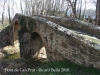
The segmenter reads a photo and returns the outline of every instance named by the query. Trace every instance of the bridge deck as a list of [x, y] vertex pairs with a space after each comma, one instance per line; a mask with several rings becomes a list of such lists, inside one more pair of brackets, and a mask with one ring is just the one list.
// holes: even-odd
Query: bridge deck
[[100, 39], [92, 35], [91, 35], [86, 32], [80, 30], [74, 29], [69, 29], [77, 35], [84, 37], [85, 39], [95, 43], [100, 44]]

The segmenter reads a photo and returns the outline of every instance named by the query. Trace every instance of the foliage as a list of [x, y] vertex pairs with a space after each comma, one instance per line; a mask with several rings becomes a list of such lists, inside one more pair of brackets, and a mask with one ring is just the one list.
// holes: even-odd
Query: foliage
[[4, 29], [9, 26], [9, 24], [8, 20], [5, 20], [3, 26], [0, 22], [0, 32]]
[[[75, 18], [77, 17], [79, 19], [84, 20], [84, 16], [86, 15], [88, 16], [91, 14], [86, 14], [86, 11], [90, 8], [89, 6], [87, 10], [88, 3], [89, 4], [90, 4], [95, 7], [96, 5], [96, 1], [92, 0], [88, 2], [88, 0], [48, 0], [50, 1], [46, 0], [22, 0], [18, 1], [14, 0], [13, 1], [9, 0], [1, 0], [1, 9], [4, 9], [2, 10], [1, 10], [2, 16], [1, 14], [2, 18], [2, 24], [5, 18], [5, 15], [8, 19], [9, 17], [9, 22], [11, 22], [11, 19], [14, 15], [14, 13], [19, 13], [30, 16], [37, 15], [45, 15], [54, 16], [69, 17], [75, 17]], [[5, 13], [5, 12], [9, 14], [7, 16]], [[91, 17], [94, 17], [92, 14]], [[19, 5], [19, 9], [18, 7], [17, 5]]]
[[4, 29], [9, 26], [8, 23], [7, 25], [3, 25], [5, 26], [0, 25], [0, 32]]

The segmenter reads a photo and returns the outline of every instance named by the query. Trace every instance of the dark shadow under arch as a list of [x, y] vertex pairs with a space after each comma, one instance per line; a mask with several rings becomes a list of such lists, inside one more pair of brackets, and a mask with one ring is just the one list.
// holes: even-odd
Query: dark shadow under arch
[[46, 49], [43, 42], [41, 37], [40, 36], [37, 32], [33, 32], [31, 36], [30, 45], [30, 53], [33, 58], [47, 58], [46, 51]]

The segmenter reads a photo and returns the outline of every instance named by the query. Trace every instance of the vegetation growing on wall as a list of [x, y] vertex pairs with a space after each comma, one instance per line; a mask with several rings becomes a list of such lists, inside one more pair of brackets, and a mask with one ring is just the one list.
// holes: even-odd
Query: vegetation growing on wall
[[[32, 18], [28, 17], [27, 18], [25, 16], [22, 16], [20, 17], [20, 25], [21, 25], [21, 27], [18, 33], [18, 36], [19, 36], [19, 42], [21, 39], [22, 34], [24, 34], [25, 32], [29, 32], [30, 33], [30, 36], [32, 34], [33, 27], [36, 26], [36, 24], [35, 21]], [[27, 24], [28, 24], [28, 25]], [[27, 27], [28, 26], [28, 27]], [[21, 43], [21, 42], [20, 42]]]
[[22, 15], [22, 16], [19, 17], [20, 25], [21, 28], [20, 29], [18, 33], [20, 45], [20, 51], [22, 47], [22, 40], [21, 42], [22, 36], [23, 34], [27, 32], [31, 35], [32, 35], [33, 30], [34, 26], [36, 26], [35, 22], [32, 18], [28, 17], [26, 17]]
[[18, 33], [20, 45], [22, 43], [20, 42], [21, 40], [22, 33], [23, 35], [25, 31], [26, 33], [28, 31], [26, 27], [26, 23], [25, 16], [21, 16], [20, 19], [20, 23], [21, 27]]
[[33, 28], [33, 27], [37, 26], [36, 25], [35, 21], [31, 18], [28, 17], [28, 29], [29, 27], [28, 31], [31, 35], [32, 34]]

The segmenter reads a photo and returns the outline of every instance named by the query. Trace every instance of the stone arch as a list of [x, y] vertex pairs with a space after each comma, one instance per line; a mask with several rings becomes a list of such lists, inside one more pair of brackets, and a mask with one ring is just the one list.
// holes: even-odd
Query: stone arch
[[18, 32], [20, 28], [20, 23], [19, 25], [18, 21], [15, 21], [14, 28], [14, 34], [13, 32], [14, 36], [14, 44], [16, 40], [19, 40]]
[[20, 25], [18, 21], [14, 21], [14, 23], [12, 23], [12, 24], [9, 31], [10, 35], [11, 39], [10, 37], [10, 42], [12, 46], [13, 46], [19, 50], [19, 39], [18, 32], [20, 29]]
[[34, 58], [47, 58], [45, 45], [44, 45], [43, 41], [41, 37], [37, 32], [33, 32], [31, 36], [30, 43], [30, 55]]
[[25, 32], [22, 36], [21, 38], [20, 47], [20, 51], [21, 57], [26, 58], [34, 58], [38, 59], [45, 58], [46, 59], [47, 58], [46, 49], [42, 39], [40, 35], [36, 32], [33, 32], [31, 35], [29, 32]]

